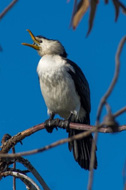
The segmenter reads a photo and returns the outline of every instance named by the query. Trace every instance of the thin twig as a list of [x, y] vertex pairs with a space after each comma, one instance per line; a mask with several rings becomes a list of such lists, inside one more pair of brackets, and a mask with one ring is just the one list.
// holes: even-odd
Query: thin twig
[[30, 178], [24, 174], [14, 171], [4, 171], [6, 172], [1, 172], [0, 174], [0, 178], [1, 177], [11, 176], [9, 175], [16, 177], [16, 178], [20, 178], [26, 185], [29, 189], [30, 190], [40, 190], [40, 189], [36, 183]]
[[0, 14], [0, 19], [4, 18], [2, 17], [5, 16], [6, 13], [15, 5], [18, 0], [13, 0]]
[[120, 115], [125, 112], [126, 112], [126, 107], [125, 107], [121, 109], [112, 115], [114, 116], [112, 117], [116, 117]]
[[111, 108], [109, 104], [106, 102], [105, 103], [106, 109], [108, 114], [113, 114], [111, 112]]
[[[116, 61], [115, 69], [115, 73], [111, 83], [107, 91], [103, 97], [102, 98], [99, 105], [96, 118], [96, 126], [99, 126], [101, 114], [102, 110], [104, 105], [107, 100], [107, 99], [110, 95], [116, 83], [119, 76], [120, 66], [120, 55], [125, 42], [126, 42], [126, 36], [124, 36], [120, 42], [118, 47], [116, 55], [116, 58], [115, 63]], [[97, 143], [98, 133], [97, 131], [94, 136], [94, 141], [92, 143], [91, 159], [90, 164], [90, 170], [89, 177], [88, 186], [88, 190], [91, 190], [92, 189], [93, 179], [93, 169], [95, 157], [95, 147]]]
[[[7, 171], [13, 171], [18, 172], [24, 174], [30, 173], [29, 172], [29, 170], [23, 170], [11, 168], [7, 168], [6, 172]], [[13, 158], [12, 160], [10, 159], [11, 162], [13, 162]]]
[[[122, 49], [126, 40], [126, 36], [124, 36], [120, 42], [117, 50], [116, 57], [115, 63], [116, 61], [115, 69], [115, 73], [111, 83], [107, 91], [103, 97], [102, 98], [99, 105], [97, 113], [96, 121], [99, 121], [100, 119], [103, 106], [105, 103], [107, 99], [110, 95], [116, 83], [119, 76], [120, 66], [120, 55], [122, 51]], [[97, 126], [97, 123], [96, 124]]]
[[[13, 178], [13, 190], [16, 190], [16, 179], [14, 175]], [[13, 169], [16, 169], [16, 162], [14, 161], [13, 165]], [[12, 153], [15, 154], [15, 147], [12, 147]]]
[[28, 160], [21, 157], [17, 158], [16, 157], [16, 161], [22, 163], [34, 176], [39, 182], [43, 188], [45, 190], [50, 190], [50, 189], [44, 180], [33, 166]]

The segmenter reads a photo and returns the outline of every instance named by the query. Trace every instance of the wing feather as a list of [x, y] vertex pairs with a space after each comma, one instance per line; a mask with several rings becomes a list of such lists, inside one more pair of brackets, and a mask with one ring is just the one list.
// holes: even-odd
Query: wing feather
[[88, 113], [90, 113], [91, 108], [90, 101], [90, 92], [89, 85], [86, 78], [81, 70], [78, 65], [77, 65], [73, 62], [70, 60], [68, 58], [66, 62], [67, 66], [67, 71], [71, 76], [74, 81], [75, 87], [77, 92], [80, 97], [81, 105], [86, 111]]

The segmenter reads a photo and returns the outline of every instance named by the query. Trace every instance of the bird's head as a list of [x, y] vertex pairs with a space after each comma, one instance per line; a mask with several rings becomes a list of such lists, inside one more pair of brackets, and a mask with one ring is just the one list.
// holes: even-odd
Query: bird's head
[[34, 36], [32, 32], [28, 29], [27, 31], [28, 31], [33, 41], [33, 44], [23, 43], [21, 44], [24, 45], [25, 45], [33, 48], [37, 50], [39, 55], [42, 56], [49, 54], [53, 55], [54, 54], [61, 55], [59, 56], [67, 57], [67, 54], [64, 48], [60, 42], [56, 40], [54, 40], [48, 39], [42, 36]]

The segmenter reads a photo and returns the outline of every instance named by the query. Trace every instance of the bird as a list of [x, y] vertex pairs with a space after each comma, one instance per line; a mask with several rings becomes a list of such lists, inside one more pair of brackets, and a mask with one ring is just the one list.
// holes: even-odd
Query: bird
[[[41, 92], [47, 107], [47, 111], [50, 117], [49, 118], [50, 121], [54, 119], [55, 115], [57, 114], [65, 120], [70, 120], [70, 122], [86, 124], [90, 124], [90, 113], [91, 109], [90, 96], [90, 91], [88, 82], [84, 74], [78, 65], [72, 61], [67, 58], [67, 54], [65, 49], [63, 45], [57, 40], [49, 39], [40, 35], [34, 36], [32, 32], [28, 28], [27, 32], [28, 31], [33, 41], [33, 44], [26, 43], [22, 43], [22, 45], [28, 46], [33, 48], [37, 51], [41, 58], [39, 61], [37, 68], [37, 71], [39, 79]], [[74, 159], [80, 166], [86, 170], [90, 170], [91, 150], [93, 138], [92, 133], [90, 135], [84, 138], [70, 142], [69, 141], [68, 146], [69, 150], [73, 152]], [[68, 136], [70, 137], [77, 134], [84, 132], [79, 130], [68, 128]], [[97, 163], [96, 150], [95, 153], [94, 169], [97, 169]]]

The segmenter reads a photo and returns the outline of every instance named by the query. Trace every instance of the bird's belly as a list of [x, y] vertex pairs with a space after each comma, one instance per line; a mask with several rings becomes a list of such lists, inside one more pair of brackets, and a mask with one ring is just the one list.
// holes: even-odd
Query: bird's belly
[[40, 79], [40, 85], [41, 89], [44, 99], [49, 111], [55, 113], [59, 114], [62, 117], [66, 118], [69, 116], [70, 112], [74, 112], [74, 111], [78, 112], [80, 108], [80, 100], [78, 94], [76, 93], [74, 84], [72, 80], [69, 75], [70, 74], [64, 76], [64, 73], [59, 73], [61, 74], [55, 73], [51, 75], [48, 73], [44, 74], [43, 74]]

